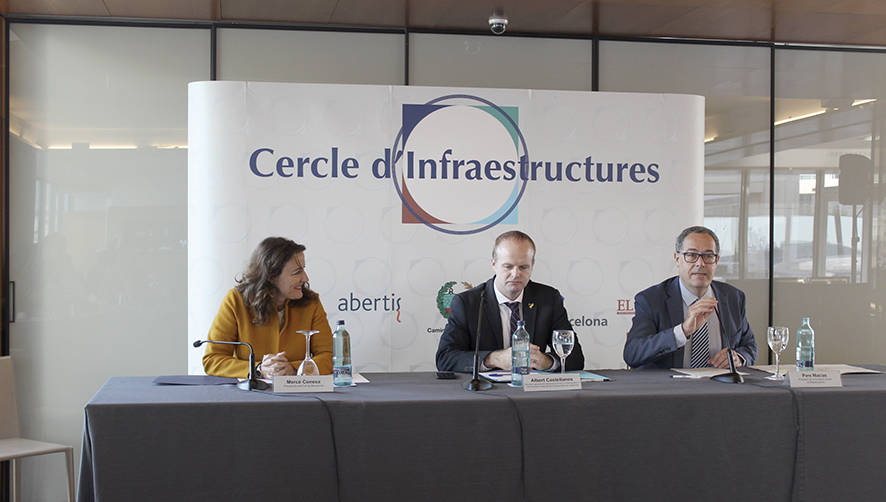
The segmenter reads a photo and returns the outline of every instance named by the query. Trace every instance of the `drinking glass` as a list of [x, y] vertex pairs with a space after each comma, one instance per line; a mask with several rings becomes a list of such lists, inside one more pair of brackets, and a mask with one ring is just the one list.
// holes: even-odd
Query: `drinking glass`
[[789, 338], [789, 328], [781, 326], [770, 326], [767, 331], [767, 341], [770, 348], [775, 354], [776, 358], [776, 369], [774, 374], [765, 378], [772, 380], [781, 381], [785, 379], [780, 373], [780, 354], [787, 346]]
[[565, 373], [565, 361], [568, 356], [572, 352], [575, 340], [575, 335], [573, 331], [569, 330], [553, 330], [552, 345], [554, 350], [561, 360], [561, 374]]
[[319, 370], [317, 365], [311, 357], [310, 348], [310, 342], [311, 336], [320, 332], [315, 330], [300, 330], [296, 332], [306, 335], [306, 352], [304, 360], [300, 365], [297, 371], [297, 375], [319, 375]]

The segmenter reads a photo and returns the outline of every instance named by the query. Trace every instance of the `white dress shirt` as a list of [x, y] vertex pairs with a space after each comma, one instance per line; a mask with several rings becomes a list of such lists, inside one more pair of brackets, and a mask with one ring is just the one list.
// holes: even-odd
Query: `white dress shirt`
[[519, 319], [523, 321], [523, 291], [521, 291], [517, 298], [512, 300], [503, 295], [494, 285], [494, 290], [499, 307], [501, 320], [502, 330], [503, 348], [509, 348], [511, 344], [510, 324], [511, 310], [506, 304], [512, 302], [519, 302]]
[[[512, 302], [519, 302], [519, 306], [520, 320], [524, 320], [523, 313], [523, 295], [524, 291], [521, 291], [517, 298], [512, 300], [508, 298], [497, 289], [494, 284], [494, 290], [499, 307], [502, 329], [502, 340], [504, 349], [511, 347], [511, 340], [510, 325], [511, 309], [505, 304]], [[548, 354], [553, 362], [552, 366], [544, 371], [554, 371], [558, 370], [560, 366], [559, 359], [552, 354]], [[481, 371], [488, 371], [489, 369], [481, 361]]]

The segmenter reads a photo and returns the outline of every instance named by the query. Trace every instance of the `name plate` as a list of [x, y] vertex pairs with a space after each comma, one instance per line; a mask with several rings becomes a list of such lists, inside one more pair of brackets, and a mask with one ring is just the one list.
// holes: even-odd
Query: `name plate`
[[841, 372], [837, 369], [824, 369], [805, 371], [800, 371], [795, 368], [790, 368], [787, 372], [791, 388], [820, 387], [842, 387]]
[[523, 377], [523, 385], [524, 391], [548, 391], [577, 390], [581, 390], [581, 375], [577, 373], [565, 374], [547, 373], [531, 373]]
[[273, 379], [273, 393], [293, 393], [316, 392], [334, 392], [333, 375], [311, 375], [309, 376], [275, 376]]

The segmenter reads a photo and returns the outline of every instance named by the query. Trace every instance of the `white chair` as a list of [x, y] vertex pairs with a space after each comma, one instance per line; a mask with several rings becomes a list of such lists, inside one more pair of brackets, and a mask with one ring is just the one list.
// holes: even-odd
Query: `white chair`
[[68, 502], [75, 502], [74, 485], [73, 448], [69, 446], [26, 439], [20, 437], [17, 405], [15, 395], [15, 382], [11, 356], [0, 357], [0, 461], [6, 461], [11, 460], [12, 501], [17, 502], [21, 501], [21, 472], [19, 463], [21, 458], [46, 454], [64, 452], [67, 466], [67, 486]]

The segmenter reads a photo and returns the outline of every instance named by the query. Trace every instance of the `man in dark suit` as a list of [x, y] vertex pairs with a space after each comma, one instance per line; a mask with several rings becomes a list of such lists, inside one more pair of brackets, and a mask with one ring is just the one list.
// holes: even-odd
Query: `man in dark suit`
[[623, 351], [625, 363], [634, 368], [683, 368], [713, 366], [719, 368], [729, 368], [727, 347], [732, 348], [735, 367], [753, 364], [758, 353], [753, 333], [746, 318], [744, 293], [728, 284], [713, 280], [719, 258], [719, 241], [715, 233], [706, 227], [694, 226], [686, 229], [677, 237], [674, 258], [679, 274], [635, 295], [635, 314]]
[[[481, 297], [485, 295], [479, 352], [482, 370], [496, 369], [511, 370], [510, 337], [517, 320], [523, 320], [530, 335], [530, 364], [532, 369], [554, 371], [560, 369], [560, 360], [552, 352], [544, 353], [544, 349], [551, 349], [552, 330], [572, 330], [560, 293], [555, 288], [529, 281], [534, 263], [535, 245], [531, 238], [523, 232], [511, 231], [499, 235], [493, 247], [492, 264], [495, 276], [483, 284], [454, 296], [450, 305], [450, 317], [439, 342], [436, 358], [438, 371], [472, 372], [474, 347], [477, 342], [477, 328]], [[566, 370], [579, 370], [584, 368], [584, 360], [577, 334], [573, 350], [566, 360]]]

